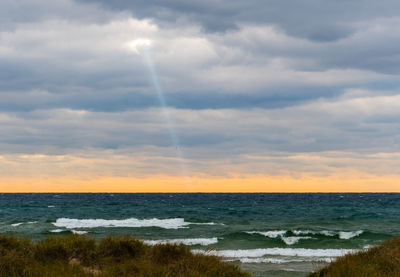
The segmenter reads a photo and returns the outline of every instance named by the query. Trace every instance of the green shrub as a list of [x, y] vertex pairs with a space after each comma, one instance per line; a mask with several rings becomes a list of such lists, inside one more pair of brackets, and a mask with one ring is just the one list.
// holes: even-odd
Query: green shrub
[[130, 236], [120, 237], [108, 237], [98, 242], [86, 236], [72, 235], [71, 236], [49, 237], [35, 243], [27, 239], [8, 236], [0, 236], [0, 277], [82, 277], [86, 276], [99, 277], [123, 276], [152, 277], [246, 277], [251, 276], [233, 265], [224, 263], [218, 258], [199, 254], [194, 255], [187, 246], [167, 244], [163, 245], [147, 246], [140, 241]]
[[49, 262], [53, 262], [61, 260], [62, 261], [68, 261], [69, 256], [68, 254], [68, 250], [63, 240], [55, 237], [49, 237], [37, 243], [34, 248], [34, 258], [39, 261], [44, 263]]
[[140, 241], [132, 237], [128, 236], [122, 237], [107, 237], [102, 240], [99, 245], [99, 253], [102, 257], [106, 257], [116, 259], [123, 259], [134, 258], [139, 256], [143, 254], [145, 249], [145, 245]]
[[166, 264], [175, 262], [185, 257], [191, 257], [192, 255], [188, 247], [187, 247], [182, 244], [178, 245], [179, 244], [161, 244], [153, 246], [152, 251], [152, 260], [157, 264]]
[[326, 267], [321, 269], [316, 272], [310, 274], [308, 277], [400, 277], [400, 239], [396, 238], [385, 242], [383, 244], [355, 253], [346, 255], [337, 259]]

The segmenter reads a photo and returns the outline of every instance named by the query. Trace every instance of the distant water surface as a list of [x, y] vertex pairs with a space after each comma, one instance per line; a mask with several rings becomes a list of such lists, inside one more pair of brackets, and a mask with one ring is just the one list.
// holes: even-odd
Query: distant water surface
[[59, 235], [71, 233], [86, 234], [98, 238], [108, 235], [120, 235], [129, 234], [142, 239], [149, 244], [170, 242], [187, 244], [196, 252], [203, 252], [218, 255], [252, 273], [256, 276], [304, 276], [309, 272], [346, 253], [366, 248], [399, 235], [400, 231], [400, 194], [270, 194], [266, 193], [246, 194], [110, 194], [69, 194], [0, 194], [0, 233], [28, 236], [36, 240], [50, 235]]

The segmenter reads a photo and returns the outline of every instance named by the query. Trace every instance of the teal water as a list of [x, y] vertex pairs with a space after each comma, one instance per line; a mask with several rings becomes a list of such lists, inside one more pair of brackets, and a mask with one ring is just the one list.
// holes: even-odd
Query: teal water
[[71, 233], [80, 233], [99, 238], [109, 235], [118, 235], [129, 234], [142, 239], [149, 244], [172, 242], [187, 244], [195, 251], [218, 255], [230, 262], [235, 263], [257, 276], [303, 276], [341, 255], [369, 247], [400, 234], [400, 194], [0, 194], [0, 232], [30, 237], [36, 239], [51, 235], [61, 235]]

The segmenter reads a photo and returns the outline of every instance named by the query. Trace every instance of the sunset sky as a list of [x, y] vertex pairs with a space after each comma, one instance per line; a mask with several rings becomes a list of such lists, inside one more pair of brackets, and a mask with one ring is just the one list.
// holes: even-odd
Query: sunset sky
[[132, 1], [80, 0], [1, 0], [0, 8], [0, 192], [303, 192], [400, 191], [400, 1], [396, 0], [317, 0], [213, 0], [142, 0]]

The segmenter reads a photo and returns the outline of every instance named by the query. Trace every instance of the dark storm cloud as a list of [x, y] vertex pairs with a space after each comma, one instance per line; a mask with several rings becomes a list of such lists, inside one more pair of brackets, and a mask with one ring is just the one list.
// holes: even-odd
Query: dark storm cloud
[[[155, 107], [159, 107], [160, 103], [156, 94], [135, 92], [117, 93], [119, 92], [110, 93], [104, 90], [90, 93], [86, 92], [52, 93], [41, 91], [17, 92], [1, 93], [2, 97], [8, 100], [0, 103], [0, 112], [12, 112], [29, 111], [58, 108], [63, 108], [77, 110], [84, 110], [100, 112], [117, 112], [135, 109], [143, 109]], [[313, 88], [303, 88], [304, 94], [300, 88], [296, 90], [296, 96], [291, 90], [276, 89], [271, 93], [267, 94], [260, 92], [252, 95], [234, 94], [230, 94], [210, 92], [193, 93], [187, 92], [170, 94], [166, 97], [167, 105], [172, 108], [197, 110], [202, 109], [242, 109], [257, 108], [274, 109], [287, 107], [300, 104], [314, 99], [320, 95], [322, 90], [325, 97], [334, 97], [341, 94], [340, 90], [313, 87]]]
[[285, 0], [251, 0], [247, 1], [233, 0], [212, 1], [197, 0], [187, 1], [181, 0], [131, 1], [117, 0], [113, 1], [91, 0], [82, 0], [80, 1], [100, 4], [111, 9], [127, 11], [140, 18], [152, 18], [161, 22], [176, 23], [180, 20], [197, 22], [201, 24], [206, 31], [214, 32], [225, 31], [237, 28], [241, 23], [270, 24], [278, 26], [291, 35], [318, 41], [332, 41], [347, 37], [354, 32], [351, 23], [357, 21], [370, 20], [375, 18], [397, 16], [400, 8], [400, 2], [393, 0], [380, 1], [366, 0], [333, 1], [327, 0], [305, 0], [301, 1]]
[[113, 14], [104, 10], [95, 8], [91, 5], [82, 4], [78, 5], [72, 1], [66, 0], [59, 0], [55, 1], [49, 0], [21, 0], [17, 1], [11, 0], [2, 0], [0, 3], [0, 30], [15, 30], [19, 24], [23, 24], [55, 19], [60, 19], [68, 21], [71, 20], [78, 20], [82, 22], [97, 22], [99, 23], [107, 21], [113, 18]]

